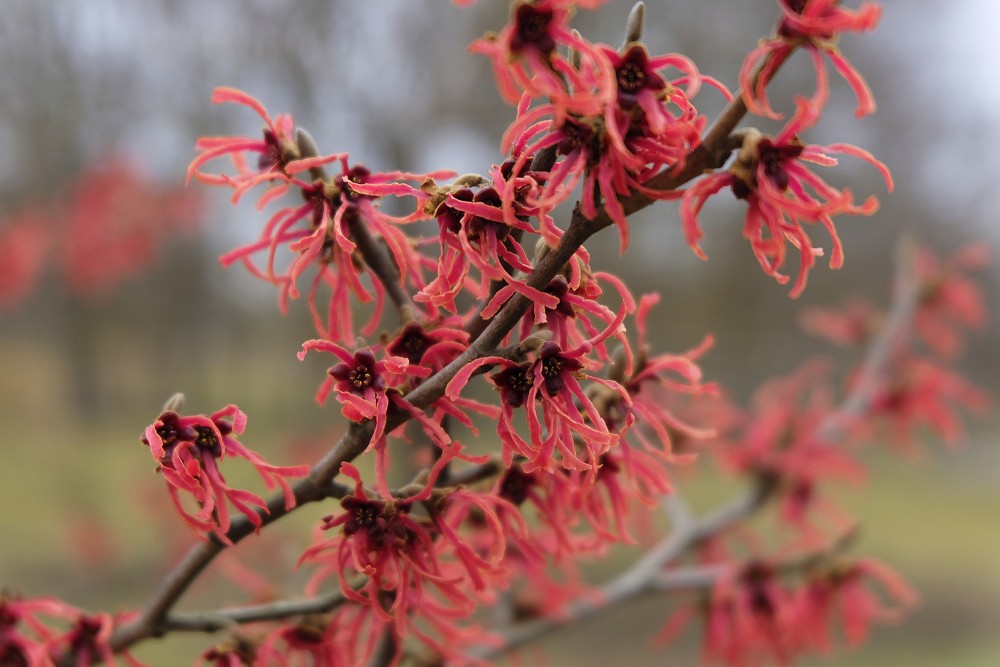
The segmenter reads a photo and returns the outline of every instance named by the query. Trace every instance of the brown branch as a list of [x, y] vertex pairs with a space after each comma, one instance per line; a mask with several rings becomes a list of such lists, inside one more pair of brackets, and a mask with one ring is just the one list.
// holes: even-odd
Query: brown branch
[[286, 600], [265, 604], [227, 608], [206, 612], [171, 614], [163, 621], [163, 631], [181, 631], [213, 633], [222, 630], [232, 629], [235, 625], [265, 621], [279, 620], [300, 615], [324, 613], [331, 611], [347, 601], [340, 590], [320, 597], [300, 600]]

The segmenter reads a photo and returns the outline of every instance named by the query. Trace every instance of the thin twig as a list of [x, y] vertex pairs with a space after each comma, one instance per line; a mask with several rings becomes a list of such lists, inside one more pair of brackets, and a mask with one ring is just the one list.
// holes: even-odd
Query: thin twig
[[549, 617], [538, 619], [514, 629], [505, 635], [503, 644], [491, 648], [481, 653], [481, 657], [489, 658], [504, 654], [536, 640], [560, 628], [579, 622], [611, 607], [625, 602], [651, 589], [653, 582], [666, 563], [673, 561], [704, 538], [713, 535], [753, 514], [766, 500], [770, 493], [769, 487], [761, 485], [753, 492], [742, 495], [708, 515], [684, 528], [676, 529], [641, 557], [636, 563], [602, 587], [598, 595], [591, 596], [572, 605], [558, 618]]
[[326, 613], [338, 607], [347, 600], [339, 590], [332, 593], [314, 598], [299, 600], [286, 600], [265, 604], [227, 608], [206, 612], [171, 614], [165, 619], [163, 626], [165, 631], [191, 631], [212, 633], [220, 630], [229, 629], [238, 624], [277, 620], [308, 614]]

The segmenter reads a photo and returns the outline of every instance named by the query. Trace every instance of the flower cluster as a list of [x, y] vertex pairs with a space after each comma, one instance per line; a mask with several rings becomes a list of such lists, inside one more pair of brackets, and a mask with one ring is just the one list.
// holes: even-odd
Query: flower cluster
[[50, 197], [51, 201], [33, 203], [0, 221], [0, 310], [12, 309], [30, 295], [47, 269], [55, 269], [61, 280], [74, 296], [88, 298], [104, 297], [128, 278], [152, 267], [170, 241], [192, 234], [200, 225], [202, 210], [200, 196], [175, 186], [158, 183], [125, 157], [111, 154], [95, 164], [87, 166], [66, 186]]
[[[848, 396], [839, 403], [831, 364], [813, 361], [762, 385], [748, 408], [740, 408], [702, 374], [701, 358], [713, 344], [712, 335], [684, 353], [659, 353], [650, 337], [656, 294], [635, 296], [622, 279], [594, 268], [584, 243], [591, 233], [614, 224], [623, 251], [630, 241], [628, 214], [656, 200], [678, 199], [686, 243], [702, 258], [700, 212], [724, 188], [746, 205], [742, 231], [763, 271], [799, 295], [821, 250], [807, 229], [820, 225], [831, 236], [830, 267], [845, 261], [833, 218], [874, 213], [879, 203], [832, 184], [813, 168], [837, 166], [836, 154], [856, 157], [874, 167], [892, 190], [890, 171], [866, 150], [845, 144], [811, 145], [801, 139], [819, 120], [827, 100], [826, 57], [857, 93], [860, 114], [875, 109], [866, 85], [835, 46], [839, 33], [873, 29], [880, 10], [869, 2], [852, 11], [834, 0], [780, 0], [779, 28], [744, 61], [739, 100], [682, 54], [657, 55], [640, 40], [644, 4], [634, 9], [621, 49], [590, 41], [570, 26], [576, 10], [596, 8], [603, 0], [514, 0], [507, 26], [472, 43], [471, 50], [490, 59], [501, 96], [517, 110], [501, 141], [501, 158], [482, 174], [377, 172], [340, 153], [324, 154], [288, 114], [272, 116], [257, 99], [232, 88], [216, 88], [212, 101], [249, 107], [265, 123], [261, 135], [201, 138], [187, 178], [231, 190], [234, 203], [254, 190], [259, 208], [276, 207], [255, 240], [222, 256], [277, 287], [282, 309], [304, 289], [318, 336], [303, 343], [298, 358], [335, 357], [314, 398], [332, 405], [349, 424], [343, 437], [314, 468], [273, 466], [240, 442], [247, 417], [233, 405], [213, 414], [184, 416], [169, 407], [143, 434], [176, 509], [212, 550], [263, 526], [267, 512], [290, 511], [299, 502], [338, 502], [297, 562], [310, 573], [305, 600], [258, 604], [196, 619], [170, 618], [169, 600], [128, 630], [155, 633], [175, 622], [211, 625], [269, 621], [259, 637], [238, 635], [202, 653], [199, 664], [468, 665], [509, 641], [475, 624], [485, 604], [508, 622], [578, 613], [619, 596], [684, 584], [704, 589], [700, 604], [680, 613], [705, 617], [705, 660], [739, 666], [827, 651], [835, 634], [860, 642], [871, 623], [894, 620], [915, 597], [892, 571], [872, 561], [839, 558], [855, 529], [854, 520], [826, 497], [828, 483], [864, 477], [856, 450], [841, 445], [873, 440], [886, 421], [901, 440], [925, 424], [949, 441], [962, 434], [955, 406], [980, 407], [986, 399], [940, 362], [962, 350], [962, 334], [984, 323], [983, 299], [965, 274], [983, 263], [982, 251], [966, 249], [947, 261], [920, 254], [914, 332], [932, 354], [924, 354], [868, 305], [856, 302], [845, 312], [813, 310], [807, 327], [844, 346], [886, 339], [886, 360], [870, 360], [843, 382]], [[0, 601], [0, 661], [28, 663], [69, 657], [110, 661], [111, 616], [83, 616], [49, 602]], [[777, 119], [763, 91], [778, 67], [800, 47], [815, 63], [818, 87], [774, 136], [734, 126], [746, 110]], [[672, 492], [691, 477], [682, 469], [702, 452], [753, 487], [746, 500], [700, 520]], [[619, 543], [651, 543], [665, 505], [674, 531], [604, 592], [588, 589], [579, 561]], [[221, 470], [226, 458], [243, 458], [276, 494], [269, 500], [228, 483]], [[705, 84], [732, 102], [713, 131], [692, 101]], [[773, 537], [740, 522], [752, 512], [776, 509], [779, 529]], [[74, 625], [67, 636], [44, 629], [36, 615], [54, 615]], [[552, 215], [578, 191], [582, 194], [567, 228]], [[357, 327], [355, 304], [366, 304], [366, 324]], [[412, 481], [398, 485], [393, 478], [405, 468]], [[293, 490], [288, 478], [310, 475]], [[492, 401], [475, 395], [492, 386]], [[386, 324], [388, 304], [399, 320]]]
[[[361, 164], [350, 165], [347, 153], [317, 156], [311, 138], [303, 132], [295, 132], [292, 118], [286, 114], [272, 118], [260, 102], [239, 90], [216, 88], [212, 102], [241, 104], [254, 110], [266, 123], [262, 138], [238, 137], [215, 137], [200, 139], [195, 147], [201, 152], [188, 168], [188, 176], [207, 184], [232, 188], [234, 203], [257, 186], [267, 187], [256, 202], [261, 209], [294, 189], [300, 193], [305, 203], [279, 209], [268, 221], [257, 241], [233, 250], [220, 258], [224, 266], [240, 261], [254, 275], [279, 287], [281, 309], [287, 310], [288, 300], [300, 297], [298, 282], [303, 273], [314, 272], [307, 299], [316, 329], [324, 337], [354, 344], [356, 333], [350, 314], [351, 296], [363, 303], [375, 302], [376, 307], [361, 335], [370, 335], [378, 325], [386, 295], [385, 285], [375, 279], [370, 292], [360, 279], [369, 269], [358, 249], [355, 226], [361, 226], [385, 246], [404, 283], [420, 289], [424, 287], [423, 270], [434, 264], [416, 252], [398, 223], [419, 220], [423, 198], [420, 191], [401, 183], [447, 177], [453, 173], [411, 174], [401, 172], [373, 173]], [[417, 214], [398, 220], [380, 211], [375, 193], [412, 194], [418, 197]], [[205, 172], [210, 162], [228, 156], [236, 174]], [[276, 255], [283, 247], [295, 255], [284, 271], [276, 267]], [[331, 293], [325, 310], [318, 303], [319, 290], [325, 286]], [[324, 166], [338, 162], [341, 173], [330, 177]], [[252, 258], [264, 253], [264, 267], [254, 264]], [[248, 154], [256, 156], [256, 163], [248, 163]]]
[[[200, 534], [212, 533], [222, 541], [228, 541], [226, 534], [231, 524], [229, 504], [233, 506], [259, 530], [262, 523], [261, 515], [269, 512], [261, 496], [246, 490], [230, 488], [218, 465], [225, 459], [234, 457], [245, 459], [255, 468], [269, 490], [280, 486], [285, 498], [284, 506], [287, 511], [296, 505], [295, 496], [286, 478], [306, 476], [310, 466], [279, 467], [271, 464], [237, 440], [246, 427], [246, 415], [233, 404], [209, 416], [202, 415], [182, 416], [171, 410], [162, 413], [155, 422], [146, 428], [141, 441], [147, 446], [167, 484], [171, 498], [188, 525]], [[183, 502], [181, 493], [189, 495], [198, 506], [197, 512], [188, 509]]]
[[[0, 664], [13, 666], [42, 667], [54, 667], [58, 664], [72, 664], [82, 667], [103, 664], [114, 666], [118, 664], [109, 645], [109, 638], [116, 623], [131, 620], [129, 615], [114, 617], [108, 614], [89, 615], [59, 600], [52, 598], [22, 598], [10, 595], [5, 591], [0, 591]], [[145, 667], [126, 651], [120, 656], [132, 667]]]
[[894, 184], [888, 169], [868, 152], [854, 146], [839, 144], [824, 146], [802, 144], [797, 135], [818, 119], [818, 109], [800, 99], [799, 114], [772, 139], [754, 131], [744, 132], [741, 151], [728, 170], [707, 176], [685, 191], [680, 211], [687, 242], [699, 257], [707, 259], [699, 244], [702, 235], [697, 216], [707, 200], [728, 186], [735, 197], [747, 203], [743, 232], [763, 270], [783, 285], [790, 280], [783, 272], [789, 245], [798, 251], [798, 274], [791, 291], [793, 298], [801, 295], [816, 257], [825, 253], [814, 246], [802, 223], [822, 225], [830, 235], [833, 243], [829, 264], [835, 270], [843, 265], [844, 253], [833, 222], [835, 215], [872, 215], [879, 207], [874, 196], [857, 205], [849, 189], [838, 190], [810, 170], [807, 165], [835, 166], [839, 163], [830, 153], [846, 154], [866, 161], [877, 168], [891, 191]]
[[[554, 151], [558, 158], [544, 183], [537, 183], [527, 201], [544, 213], [566, 201], [582, 179], [581, 211], [587, 219], [595, 219], [601, 211], [617, 225], [623, 251], [629, 240], [628, 225], [621, 200], [635, 193], [654, 198], [675, 198], [677, 193], [656, 191], [645, 183], [661, 171], [682, 169], [688, 152], [698, 144], [705, 122], [690, 101], [705, 80], [719, 87], [728, 98], [729, 93], [712, 79], [701, 75], [691, 61], [678, 53], [651, 57], [642, 43], [632, 42], [620, 52], [605, 46], [578, 49], [579, 64], [558, 80], [555, 90], [526, 87], [518, 105], [518, 117], [506, 131], [502, 147], [512, 152], [520, 166], [530, 163], [543, 151]], [[492, 53], [495, 62], [513, 57], [509, 48]], [[559, 239], [558, 230], [542, 229], [550, 245]], [[678, 71], [672, 78], [665, 73], [670, 69]], [[547, 31], [558, 32], [547, 23]], [[535, 102], [544, 95], [548, 101]]]
[[[500, 582], [499, 561], [503, 554], [503, 535], [495, 523], [497, 545], [487, 557], [478, 556], [459, 536], [447, 515], [447, 510], [430, 503], [422, 503], [430, 516], [416, 517], [421, 499], [426, 500], [431, 489], [404, 500], [386, 500], [371, 498], [364, 488], [360, 473], [351, 464], [344, 464], [341, 472], [355, 483], [354, 492], [340, 501], [344, 512], [324, 518], [323, 530], [336, 532], [332, 538], [318, 541], [303, 553], [300, 562], [319, 565], [308, 589], [314, 592], [327, 577], [336, 576], [344, 597], [371, 611], [371, 619], [393, 624], [399, 640], [413, 633], [442, 654], [453, 653], [447, 646], [462, 633], [452, 623], [471, 614], [480, 602], [491, 599], [493, 586]], [[415, 623], [415, 618], [427, 621], [442, 638], [436, 639]]]
[[[832, 646], [833, 626], [837, 627], [850, 646], [862, 642], [873, 623], [892, 623], [916, 603], [916, 595], [900, 577], [875, 561], [861, 560], [850, 564], [829, 563], [814, 567], [796, 587], [787, 583], [780, 563], [754, 562], [728, 570], [716, 581], [702, 611], [705, 629], [704, 657], [710, 662], [734, 666], [769, 663], [788, 664], [792, 659], [809, 652], [828, 653]], [[677, 620], [678, 624], [687, 620], [693, 613], [686, 608]], [[881, 589], [882, 596], [875, 593], [875, 589]]]

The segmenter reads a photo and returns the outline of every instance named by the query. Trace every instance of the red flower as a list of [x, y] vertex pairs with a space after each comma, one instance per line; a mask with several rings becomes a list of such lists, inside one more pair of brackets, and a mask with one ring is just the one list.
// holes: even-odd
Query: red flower
[[806, 332], [839, 346], [856, 346], [865, 344], [877, 332], [881, 315], [868, 301], [860, 297], [854, 297], [844, 303], [840, 309], [827, 309], [812, 307], [805, 310], [800, 320], [803, 328]]
[[[511, 292], [519, 292], [533, 299], [554, 307], [555, 298], [528, 286], [525, 281], [513, 275], [518, 271], [531, 272], [531, 264], [518, 237], [524, 232], [535, 233], [527, 218], [526, 211], [518, 210], [516, 215], [504, 215], [501, 195], [494, 186], [477, 188], [463, 187], [442, 191], [448, 196], [434, 211], [439, 224], [441, 253], [437, 265], [437, 277], [415, 298], [456, 313], [455, 299], [463, 289], [467, 289], [479, 300], [489, 295], [490, 281], [504, 281], [507, 287], [490, 303], [483, 317], [489, 317], [496, 311]], [[493, 172], [501, 188], [506, 186], [500, 168], [495, 168]], [[479, 271], [478, 284], [468, 278], [472, 266]]]
[[[257, 649], [253, 665], [266, 664], [287, 667], [302, 665], [309, 665], [313, 667], [351, 667], [364, 661], [349, 661], [343, 646], [337, 641], [336, 624], [319, 616], [307, 616], [298, 622], [282, 625], [268, 635]], [[245, 664], [234, 661], [234, 665]]]
[[[255, 468], [269, 490], [279, 486], [284, 492], [286, 509], [294, 508], [296, 500], [286, 477], [302, 477], [308, 474], [309, 466], [278, 467], [270, 464], [237, 440], [236, 436], [244, 432], [247, 416], [234, 405], [230, 405], [210, 416], [200, 415], [183, 417], [172, 411], [164, 412], [153, 424], [146, 428], [143, 438], [166, 481], [175, 507], [189, 525], [199, 532], [212, 532], [223, 542], [230, 525], [230, 503], [259, 529], [261, 521], [257, 508], [266, 511], [264, 500], [252, 492], [229, 487], [218, 464], [229, 456], [245, 459]], [[201, 509], [195, 514], [185, 508], [180, 497], [181, 492], [190, 494]]]
[[907, 355], [895, 360], [893, 366], [894, 376], [875, 397], [873, 408], [876, 415], [887, 418], [892, 431], [893, 442], [902, 449], [913, 451], [913, 434], [919, 426], [926, 426], [937, 433], [948, 446], [957, 446], [963, 439], [965, 432], [959, 414], [959, 407], [979, 413], [986, 410], [990, 404], [990, 396], [964, 379], [954, 371], [928, 359]]
[[719, 578], [713, 588], [706, 613], [703, 655], [707, 661], [718, 661], [734, 667], [765, 662], [769, 658], [780, 664], [787, 664], [792, 657], [795, 646], [795, 612], [793, 598], [780, 582], [772, 568], [764, 563], [751, 563], [737, 568], [732, 568]]
[[[840, 0], [779, 0], [782, 13], [775, 36], [763, 42], [746, 56], [739, 77], [741, 92], [749, 110], [756, 114], [774, 118], [781, 118], [771, 107], [766, 96], [766, 88], [778, 65], [797, 47], [805, 48], [811, 56], [817, 78], [817, 89], [809, 103], [819, 109], [823, 107], [828, 95], [827, 75], [823, 55], [829, 58], [835, 69], [848, 83], [859, 101], [855, 114], [860, 117], [874, 112], [876, 105], [870, 89], [860, 74], [841, 53], [836, 44], [837, 35], [844, 32], [860, 32], [874, 30], [881, 16], [881, 5], [864, 1], [857, 11], [840, 7]], [[759, 63], [765, 63], [755, 86], [752, 77]]]
[[[432, 374], [441, 370], [468, 348], [469, 334], [463, 330], [445, 326], [451, 322], [445, 321], [441, 325], [429, 330], [419, 323], [412, 322], [404, 326], [400, 334], [386, 346], [386, 352], [391, 355], [406, 358], [414, 367], [428, 369]], [[469, 399], [460, 397], [452, 400], [437, 400], [433, 405], [434, 412], [431, 418], [435, 423], [441, 423], [445, 415], [471, 430], [474, 435], [478, 436], [478, 431], [468, 413], [479, 414], [493, 420], [498, 419], [500, 412], [498, 408]], [[422, 381], [422, 377], [415, 377], [410, 380], [415, 387]]]
[[203, 667], [207, 664], [211, 667], [244, 667], [248, 665], [253, 665], [256, 655], [256, 650], [250, 643], [239, 639], [232, 639], [215, 646], [203, 652], [195, 663], [195, 667]]
[[[506, 467], [510, 467], [515, 455], [527, 458], [526, 470], [553, 470], [558, 467], [591, 471], [592, 475], [599, 469], [601, 456], [617, 443], [619, 435], [610, 431], [605, 421], [581, 386], [578, 377], [585, 366], [584, 356], [591, 351], [590, 343], [566, 352], [557, 343], [549, 342], [544, 344], [533, 362], [517, 363], [501, 357], [483, 357], [465, 366], [447, 386], [446, 397], [455, 398], [477, 370], [486, 365], [500, 365], [504, 369], [491, 375], [489, 380], [501, 393], [501, 415], [498, 430], [502, 445], [502, 457]], [[514, 409], [524, 408], [530, 437], [527, 441], [519, 434], [514, 423]], [[624, 401], [629, 401], [626, 392], [616, 383], [589, 376], [590, 380], [620, 393]], [[540, 406], [542, 415], [539, 419], [538, 411]]]
[[715, 429], [695, 427], [677, 415], [671, 406], [676, 395], [717, 396], [717, 386], [712, 383], [702, 384], [702, 371], [696, 362], [714, 343], [710, 335], [697, 347], [682, 354], [663, 354], [651, 356], [647, 338], [647, 319], [651, 309], [659, 300], [659, 295], [647, 294], [640, 299], [636, 320], [638, 335], [638, 359], [627, 357], [620, 361], [612, 377], [621, 381], [630, 399], [630, 404], [623, 403], [618, 396], [609, 392], [604, 395], [609, 404], [601, 410], [612, 425], [626, 425], [630, 417], [635, 420], [635, 424], [623, 432], [623, 441], [632, 450], [639, 448], [668, 462], [682, 462], [688, 459], [685, 455], [674, 455], [672, 441], [677, 434], [695, 440], [713, 437]]
[[79, 611], [60, 600], [48, 598], [23, 599], [9, 596], [5, 591], [0, 591], [0, 665], [26, 665], [32, 667], [48, 667], [54, 665], [48, 651], [49, 642], [55, 638], [55, 633], [37, 616], [42, 615], [63, 619], [73, 619], [79, 615]]
[[[113, 667], [118, 664], [108, 642], [116, 621], [131, 620], [136, 614], [129, 613], [113, 617], [108, 614], [87, 615], [62, 601], [52, 598], [22, 599], [10, 596], [5, 592], [0, 592], [0, 665], [35, 667], [51, 667], [68, 662], [79, 667], [86, 667], [103, 663]], [[39, 614], [72, 624], [60, 634], [40, 619]], [[126, 651], [120, 655], [130, 667], [145, 667]]]
[[[99, 614], [92, 616], [80, 614], [70, 629], [64, 634], [49, 641], [48, 650], [55, 664], [62, 664], [69, 660], [77, 667], [88, 667], [92, 665], [106, 664], [114, 667], [118, 664], [110, 647], [109, 642], [116, 619], [107, 614]], [[130, 667], [145, 667], [142, 663], [125, 651], [121, 656]]]
[[[594, 116], [613, 92], [613, 73], [599, 49], [572, 31], [569, 25], [571, 3], [560, 0], [542, 0], [527, 2], [522, 0], [514, 4], [511, 20], [499, 33], [474, 42], [469, 49], [490, 57], [501, 97], [509, 103], [516, 104], [524, 91], [532, 97], [549, 97], [562, 108], [575, 113]], [[563, 47], [578, 54], [580, 65], [575, 65], [556, 47]]]
[[[556, 275], [544, 292], [557, 298], [559, 302], [551, 308], [543, 302], [535, 301], [532, 308], [522, 319], [520, 325], [521, 340], [527, 339], [536, 326], [552, 332], [554, 342], [565, 348], [574, 348], [600, 336], [601, 329], [612, 325], [619, 318], [614, 312], [600, 302], [603, 292], [600, 282], [610, 283], [617, 291], [622, 300], [621, 309], [630, 314], [636, 310], [635, 300], [622, 280], [605, 272], [591, 273], [587, 267], [571, 284], [564, 275]], [[600, 360], [609, 360], [605, 340], [592, 346]], [[613, 336], [625, 348], [629, 348], [629, 342], [623, 330]]]
[[[850, 647], [863, 643], [873, 622], [890, 623], [898, 621], [906, 611], [916, 603], [917, 595], [901, 577], [884, 565], [872, 560], [862, 560], [850, 565], [818, 573], [797, 591], [795, 597], [796, 635], [804, 646], [822, 653], [829, 653], [833, 645], [830, 626], [834, 623], [840, 626], [840, 634]], [[875, 584], [884, 591], [894, 606], [888, 605], [872, 592], [869, 584]]]
[[418, 423], [434, 444], [442, 450], [442, 456], [437, 463], [439, 467], [452, 458], [477, 463], [483, 463], [488, 457], [472, 457], [461, 454], [462, 445], [452, 440], [439, 423], [447, 415], [451, 415], [461, 423], [472, 426], [469, 417], [462, 412], [462, 408], [493, 415], [492, 410], [473, 401], [465, 401], [448, 406], [441, 399], [433, 404], [438, 409], [432, 418], [406, 400], [401, 393], [410, 381], [429, 376], [432, 370], [422, 365], [411, 365], [405, 357], [388, 356], [379, 362], [370, 349], [365, 348], [353, 354], [336, 344], [326, 340], [311, 340], [304, 343], [298, 357], [303, 360], [309, 350], [320, 350], [334, 354], [342, 361], [328, 370], [328, 376], [315, 396], [319, 403], [324, 403], [331, 391], [335, 391], [343, 407], [342, 414], [351, 421], [362, 422], [371, 419], [374, 423], [374, 431], [367, 450], [375, 449], [378, 491], [387, 499], [392, 497], [386, 479], [388, 467], [388, 455], [386, 443], [388, 417], [395, 411], [403, 411]]
[[0, 312], [18, 305], [34, 288], [44, 267], [51, 240], [46, 224], [46, 216], [37, 211], [25, 211], [13, 218], [5, 221], [0, 230]]
[[[334, 537], [317, 542], [303, 553], [299, 562], [317, 563], [320, 567], [310, 582], [310, 591], [330, 575], [336, 574], [345, 597], [370, 609], [377, 618], [394, 623], [398, 638], [413, 633], [438, 651], [446, 651], [450, 620], [467, 617], [475, 608], [478, 597], [489, 597], [487, 578], [497, 572], [496, 563], [475, 556], [442, 517], [435, 513], [430, 521], [415, 519], [410, 513], [419, 498], [384, 500], [370, 498], [364, 488], [359, 472], [352, 465], [344, 463], [340, 472], [356, 482], [354, 494], [341, 500], [344, 513], [324, 518], [324, 530], [340, 529]], [[437, 631], [446, 634], [442, 642], [438, 642], [419, 627], [418, 621], [426, 621]], [[359, 589], [354, 579], [355, 575], [365, 578]], [[422, 500], [429, 498], [430, 482]]]
[[[282, 208], [270, 218], [256, 242], [234, 249], [220, 259], [225, 266], [240, 260], [252, 274], [279, 286], [281, 309], [287, 310], [287, 300], [299, 298], [298, 280], [307, 270], [315, 269], [307, 300], [318, 333], [353, 345], [355, 334], [350, 307], [352, 294], [362, 303], [376, 302], [374, 311], [362, 334], [373, 335], [379, 323], [386, 292], [380, 280], [372, 280], [372, 293], [361, 281], [365, 266], [356, 260], [351, 228], [360, 224], [384, 243], [400, 273], [400, 279], [418, 289], [424, 287], [423, 270], [434, 264], [418, 252], [397, 224], [426, 218], [421, 206], [427, 194], [400, 181], [417, 181], [454, 176], [452, 172], [413, 174], [401, 172], [373, 173], [362, 165], [349, 165], [347, 154], [301, 157], [302, 151], [293, 136], [291, 117], [281, 115], [273, 121], [258, 101], [237, 90], [219, 88], [212, 99], [217, 102], [236, 102], [254, 109], [266, 122], [263, 141], [246, 138], [201, 139], [196, 146], [203, 151], [189, 166], [189, 176], [211, 185], [224, 185], [234, 188], [234, 202], [260, 183], [269, 186], [257, 201], [260, 208], [297, 187], [305, 202], [297, 206]], [[394, 218], [379, 211], [378, 198], [384, 194], [417, 197], [417, 212], [404, 218]], [[207, 161], [228, 155], [239, 173], [236, 177], [208, 174], [199, 170]], [[339, 161], [340, 173], [330, 178], [300, 179], [301, 172], [314, 172]], [[276, 254], [283, 245], [296, 256], [284, 272], [275, 270]], [[324, 313], [317, 303], [318, 291], [324, 286], [330, 289], [330, 299]], [[264, 268], [257, 267], [250, 259], [262, 251], [268, 253]], [[247, 168], [247, 152], [258, 154], [257, 169]]]
[[[518, 106], [518, 117], [506, 131], [502, 146], [517, 156], [515, 171], [543, 149], [554, 148], [562, 159], [551, 169], [543, 187], [526, 198], [528, 204], [539, 208], [543, 214], [559, 205], [571, 196], [578, 182], [583, 181], [582, 212], [589, 220], [596, 217], [600, 205], [617, 225], [623, 250], [628, 245], [628, 224], [619, 199], [637, 191], [654, 198], [665, 199], [679, 197], [680, 193], [653, 191], [643, 184], [664, 168], [680, 168], [691, 149], [698, 144], [705, 122], [688, 99], [696, 93], [702, 81], [716, 82], [699, 74], [693, 63], [683, 56], [672, 54], [650, 58], [642, 44], [631, 44], [623, 54], [602, 46], [601, 55], [615, 74], [614, 95], [602, 100], [598, 111], [585, 114], [569, 110], [555, 101], [531, 106], [532, 99], [527, 94]], [[679, 68], [682, 77], [669, 81], [660, 72], [670, 67]], [[543, 227], [542, 234], [551, 245], [558, 240], [559, 233]]]
[[833, 245], [830, 261], [830, 268], [841, 268], [844, 254], [831, 217], [839, 214], [870, 215], [878, 209], [878, 201], [872, 196], [857, 206], [849, 189], [837, 190], [812, 172], [805, 163], [834, 166], [839, 162], [827, 153], [842, 153], [863, 159], [878, 168], [891, 192], [893, 185], [888, 169], [868, 152], [854, 146], [842, 144], [823, 146], [801, 144], [795, 134], [815, 121], [817, 110], [799, 99], [799, 113], [773, 140], [749, 130], [737, 159], [727, 172], [719, 172], [702, 179], [684, 192], [680, 212], [687, 243], [700, 258], [707, 258], [698, 243], [702, 235], [697, 217], [708, 198], [728, 186], [736, 197], [747, 203], [743, 232], [763, 270], [784, 285], [789, 279], [782, 272], [789, 244], [800, 253], [799, 272], [790, 294], [794, 298], [802, 293], [816, 256], [824, 253], [814, 247], [802, 224], [822, 224], [832, 237]]
[[980, 287], [966, 273], [983, 269], [989, 262], [989, 249], [983, 244], [970, 244], [958, 250], [946, 260], [942, 260], [931, 249], [924, 248], [915, 256], [916, 271], [922, 287], [921, 299], [915, 318], [915, 327], [922, 340], [935, 352], [946, 357], [955, 357], [964, 348], [963, 329], [981, 331], [987, 324], [987, 313]]
[[[287, 178], [283, 171], [284, 164], [300, 156], [295, 142], [293, 121], [290, 115], [282, 114], [272, 118], [260, 102], [244, 92], [232, 88], [220, 87], [213, 90], [212, 103], [235, 103], [248, 107], [257, 113], [265, 122], [263, 138], [257, 139], [249, 137], [222, 137], [200, 138], [194, 147], [202, 153], [187, 168], [188, 181], [193, 177], [204, 183], [212, 185], [226, 185], [234, 188], [234, 199], [238, 199], [247, 191], [259, 184], [274, 181], [285, 182]], [[222, 156], [228, 156], [237, 172], [237, 176], [217, 175], [203, 172], [199, 169], [208, 162]], [[258, 154], [256, 164], [248, 168], [245, 156], [246, 152]]]

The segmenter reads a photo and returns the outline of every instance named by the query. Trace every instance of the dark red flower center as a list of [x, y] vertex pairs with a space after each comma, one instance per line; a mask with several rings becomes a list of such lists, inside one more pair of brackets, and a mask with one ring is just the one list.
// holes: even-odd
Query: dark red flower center
[[387, 352], [394, 356], [403, 356], [412, 364], [418, 364], [422, 359], [424, 354], [434, 341], [425, 332], [422, 326], [414, 322], [407, 325], [399, 337], [387, 347]]
[[274, 132], [269, 129], [265, 129], [263, 133], [266, 149], [258, 156], [258, 170], [263, 171], [267, 171], [275, 167], [281, 163], [281, 147], [278, 139]]
[[758, 160], [763, 169], [765, 174], [775, 185], [779, 190], [786, 190], [789, 184], [789, 177], [787, 169], [787, 164], [802, 154], [804, 146], [792, 144], [778, 145], [764, 138], [758, 145]]
[[196, 433], [195, 444], [200, 450], [210, 453], [213, 457], [217, 457], [221, 455], [222, 451], [221, 443], [214, 429], [210, 427], [200, 425], [194, 427]]
[[531, 488], [535, 483], [535, 479], [533, 475], [524, 472], [520, 467], [515, 465], [508, 470], [501, 483], [499, 491], [500, 496], [515, 505], [521, 505], [528, 499]]
[[29, 663], [26, 655], [23, 649], [15, 643], [9, 642], [5, 642], [0, 647], [0, 666], [5, 667], [29, 667]]
[[563, 356], [558, 345], [552, 342], [547, 342], [541, 349], [537, 363], [540, 363], [541, 374], [545, 381], [546, 388], [550, 396], [558, 394], [565, 387], [565, 373], [571, 373], [581, 369], [579, 362]]
[[381, 514], [381, 510], [373, 505], [366, 505], [355, 510], [354, 517], [355, 521], [358, 525], [366, 528], [370, 528], [375, 526], [378, 518]]
[[617, 81], [620, 90], [633, 93], [640, 90], [646, 86], [647, 76], [643, 69], [635, 63], [627, 61], [624, 65], [616, 70]]
[[[467, 236], [471, 243], [477, 241], [492, 234], [499, 241], [503, 241], [510, 234], [510, 229], [506, 224], [474, 215], [467, 220]], [[495, 207], [499, 209], [502, 205], [502, 199], [494, 187], [489, 187], [479, 190], [474, 196], [473, 201]]]
[[533, 375], [530, 364], [521, 364], [493, 374], [492, 379], [501, 389], [501, 399], [508, 404], [517, 407], [523, 405], [534, 383]]
[[317, 621], [307, 619], [295, 627], [289, 638], [291, 642], [300, 645], [319, 645], [323, 644], [327, 641], [325, 637], [324, 629]]
[[771, 590], [768, 584], [773, 580], [773, 572], [771, 568], [761, 563], [751, 563], [742, 575], [743, 582], [748, 588], [750, 607], [755, 614], [769, 618], [774, 616], [776, 607]]
[[357, 390], [363, 390], [372, 384], [373, 379], [373, 375], [370, 369], [363, 367], [350, 371], [349, 380]]
[[79, 620], [72, 633], [72, 637], [70, 645], [70, 653], [75, 656], [84, 652], [90, 653], [96, 650], [96, 641], [101, 629], [101, 623], [96, 619], [84, 617]]
[[542, 374], [547, 380], [558, 376], [562, 372], [563, 366], [563, 360], [557, 356], [547, 358], [542, 361]]
[[555, 49], [556, 43], [550, 32], [550, 27], [554, 17], [554, 13], [552, 9], [537, 8], [529, 4], [521, 4], [516, 11], [514, 25], [514, 34], [509, 45], [512, 52], [520, 52], [529, 46], [543, 55], [548, 55]]
[[557, 146], [557, 154], [566, 155], [578, 150], [586, 150], [588, 165], [594, 165], [600, 161], [603, 151], [602, 145], [603, 131], [599, 132], [589, 124], [577, 121], [572, 118], [567, 118], [561, 129], [563, 137]]
[[0, 630], [12, 628], [17, 625], [20, 619], [20, 615], [13, 610], [5, 603], [0, 602]]

